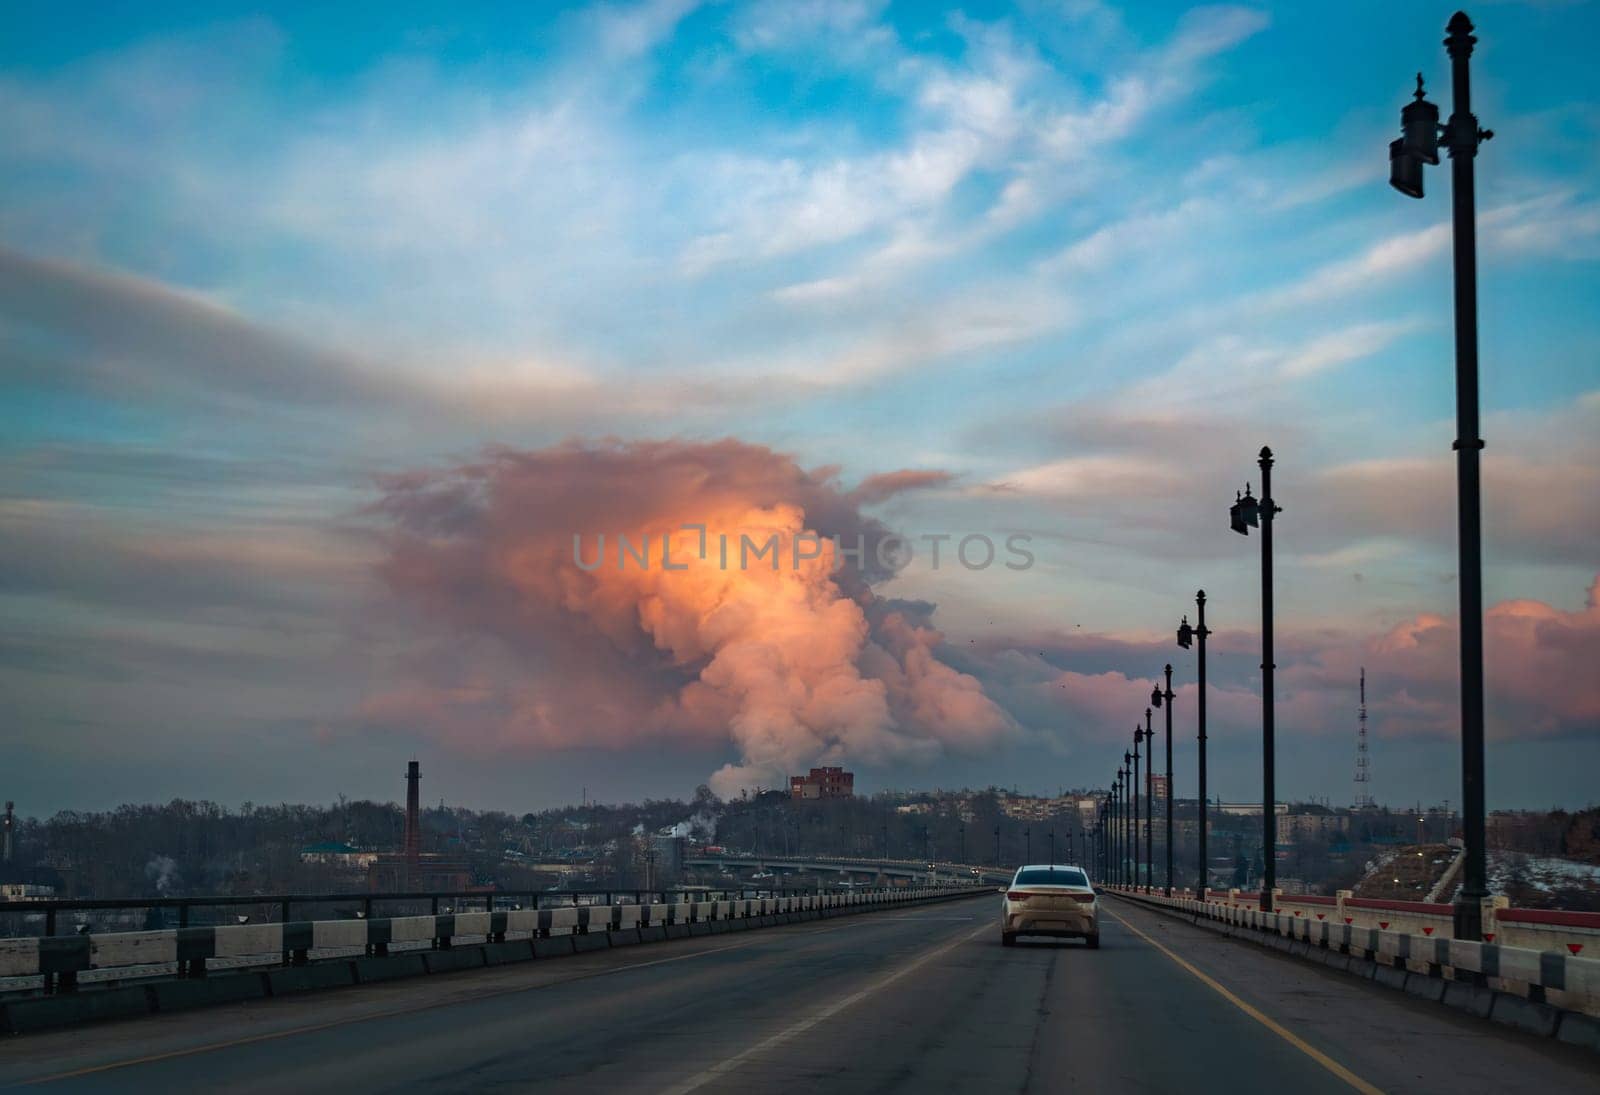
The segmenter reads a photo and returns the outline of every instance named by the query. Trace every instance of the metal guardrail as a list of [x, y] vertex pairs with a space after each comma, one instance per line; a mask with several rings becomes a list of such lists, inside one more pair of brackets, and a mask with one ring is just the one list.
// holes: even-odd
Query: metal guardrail
[[821, 893], [736, 897], [726, 893], [664, 892], [675, 900], [561, 905], [536, 909], [486, 909], [367, 919], [313, 920], [158, 929], [49, 937], [29, 936], [0, 939], [0, 977], [42, 978], [45, 993], [76, 990], [79, 973], [121, 968], [176, 965], [180, 977], [205, 977], [208, 959], [236, 960], [271, 954], [283, 966], [306, 966], [315, 952], [351, 948], [374, 957], [389, 956], [391, 944], [424, 945], [433, 950], [448, 950], [456, 937], [477, 937], [496, 945], [506, 943], [508, 933], [526, 933], [540, 940], [621, 932], [635, 934], [629, 941], [640, 942], [639, 930], [808, 912], [892, 904], [966, 891], [968, 887], [918, 887], [837, 894]]
[[[0, 901], [0, 918], [19, 914], [25, 921], [43, 919], [41, 936], [57, 936], [62, 913], [104, 911], [177, 910], [178, 928], [191, 927], [191, 909], [254, 908], [276, 910], [278, 922], [289, 922], [293, 911], [306, 912], [306, 907], [344, 906], [347, 917], [372, 919], [376, 912], [394, 904], [427, 902], [431, 915], [453, 912], [511, 910], [622, 904], [663, 904], [678, 900], [707, 901], [814, 894], [827, 887], [688, 887], [679, 889], [657, 890], [620, 888], [550, 891], [457, 890], [372, 893], [293, 893], [167, 897], [20, 900]], [[334, 916], [302, 915], [302, 919], [340, 919], [341, 910], [333, 908]]]

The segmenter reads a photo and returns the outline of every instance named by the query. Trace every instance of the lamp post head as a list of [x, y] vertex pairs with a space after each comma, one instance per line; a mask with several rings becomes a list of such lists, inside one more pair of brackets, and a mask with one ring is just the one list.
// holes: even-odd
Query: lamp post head
[[1242, 535], [1248, 535], [1248, 527], [1259, 527], [1260, 509], [1258, 501], [1253, 495], [1248, 482], [1242, 497], [1236, 493], [1236, 501], [1230, 509], [1230, 519], [1232, 530]]
[[1402, 148], [1406, 155], [1420, 162], [1435, 165], [1439, 163], [1438, 147], [1439, 133], [1439, 108], [1425, 97], [1422, 74], [1418, 72], [1416, 89], [1413, 100], [1404, 107], [1401, 112]]
[[1447, 25], [1448, 36], [1444, 41], [1451, 58], [1455, 57], [1459, 51], [1469, 57], [1477, 40], [1472, 34], [1473, 25], [1465, 12], [1458, 10], [1452, 17]]
[[1177, 643], [1181, 648], [1188, 649], [1192, 647], [1193, 636], [1194, 632], [1185, 615], [1183, 618], [1177, 631]]
[[1157, 708], [1161, 707], [1162, 701], [1162, 694], [1159, 684], [1152, 689], [1151, 700], [1152, 704]]
[[1406, 151], [1404, 139], [1395, 139], [1390, 144], [1390, 185], [1399, 192], [1409, 197], [1419, 199], [1424, 196], [1422, 161]]

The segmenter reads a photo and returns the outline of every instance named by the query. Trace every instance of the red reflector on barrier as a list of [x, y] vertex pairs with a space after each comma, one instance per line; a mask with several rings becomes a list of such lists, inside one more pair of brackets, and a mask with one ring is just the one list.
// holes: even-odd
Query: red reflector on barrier
[[1389, 922], [1385, 921], [1380, 921], [1380, 929], [1385, 930], [1389, 927]]
[[1484, 940], [1487, 942], [1492, 942], [1495, 937], [1495, 933], [1484, 933]]
[[1568, 943], [1567, 947], [1571, 954], [1575, 956], [1579, 954], [1583, 948], [1584, 944], [1578, 943]]
[[1320, 921], [1325, 918], [1325, 914], [1321, 913], [1317, 913], [1317, 919]]
[[1353, 917], [1344, 917], [1344, 922], [1348, 925], [1353, 923]]
[[1435, 928], [1426, 926], [1422, 929], [1425, 936], [1430, 936]]

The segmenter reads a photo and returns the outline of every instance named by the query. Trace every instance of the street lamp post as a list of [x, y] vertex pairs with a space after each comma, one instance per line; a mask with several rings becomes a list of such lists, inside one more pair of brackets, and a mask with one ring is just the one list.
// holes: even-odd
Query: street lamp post
[[1198, 638], [1197, 676], [1198, 803], [1198, 868], [1197, 897], [1204, 902], [1208, 879], [1207, 833], [1206, 736], [1206, 638], [1210, 633], [1204, 618], [1206, 600], [1205, 591], [1201, 590], [1196, 593], [1199, 626], [1191, 628], [1185, 615], [1180, 625], [1177, 640], [1180, 647], [1188, 649], [1195, 638]]
[[1153, 872], [1154, 868], [1153, 851], [1153, 776], [1155, 764], [1155, 755], [1153, 743], [1153, 731], [1151, 726], [1152, 714], [1151, 708], [1147, 707], [1145, 714], [1146, 768], [1145, 834], [1146, 891], [1153, 890]]
[[1263, 884], [1261, 908], [1269, 912], [1273, 910], [1272, 892], [1275, 886], [1275, 765], [1272, 532], [1275, 516], [1282, 511], [1272, 498], [1270, 480], [1274, 459], [1270, 447], [1262, 446], [1257, 463], [1262, 473], [1263, 494], [1259, 502], [1251, 496], [1248, 483], [1243, 498], [1237, 498], [1231, 509], [1231, 528], [1242, 535], [1248, 535], [1248, 526], [1258, 526], [1261, 530], [1262, 556], [1262, 615], [1263, 791]]
[[1102, 835], [1102, 846], [1105, 863], [1103, 871], [1107, 884], [1115, 884], [1115, 827], [1116, 823], [1115, 800], [1117, 792], [1115, 779], [1109, 787], [1104, 807], [1104, 819]]
[[1391, 185], [1411, 197], [1422, 198], [1423, 163], [1437, 164], [1440, 139], [1451, 156], [1454, 269], [1457, 494], [1458, 502], [1458, 578], [1460, 613], [1460, 668], [1464, 855], [1462, 881], [1454, 912], [1454, 937], [1477, 941], [1482, 936], [1482, 903], [1487, 894], [1486, 860], [1482, 577], [1480, 501], [1480, 453], [1485, 443], [1479, 436], [1474, 162], [1479, 144], [1494, 134], [1481, 128], [1471, 110], [1469, 61], [1476, 41], [1470, 19], [1460, 10], [1450, 19], [1444, 44], [1452, 64], [1453, 113], [1442, 129], [1438, 124], [1438, 107], [1425, 99], [1420, 73], [1414, 100], [1402, 110], [1403, 137], [1391, 144]]
[[1140, 797], [1140, 779], [1139, 775], [1141, 758], [1142, 730], [1136, 722], [1132, 758], [1132, 788], [1132, 843], [1131, 848], [1133, 861], [1132, 884], [1138, 888], [1140, 881], [1140, 870], [1138, 822], [1141, 810]]
[[1128, 784], [1133, 778], [1133, 754], [1123, 749], [1122, 754], [1122, 804], [1117, 809], [1118, 820], [1122, 820], [1122, 830], [1117, 838], [1122, 844], [1120, 851], [1122, 858], [1122, 885], [1129, 885], [1133, 876], [1133, 862], [1128, 854], [1128, 791]]
[[1049, 831], [1049, 849], [1050, 847], [1049, 863], [1053, 866], [1055, 862], [1055, 831], [1053, 827]]
[[1152, 701], [1156, 707], [1165, 707], [1166, 794], [1165, 799], [1165, 896], [1171, 897], [1173, 889], [1173, 812], [1172, 729], [1174, 692], [1171, 687], [1173, 667], [1170, 663], [1165, 666], [1165, 689], [1156, 686], [1152, 693]]
[[1031, 826], [1024, 829], [1025, 847], [1025, 853], [1024, 862], [1027, 863], [1031, 862]]
[[959, 827], [960, 839], [960, 862], [965, 864], [966, 860], [965, 851], [965, 823]]
[[1130, 880], [1129, 843], [1129, 783], [1131, 776], [1131, 755], [1125, 750], [1124, 765], [1119, 773], [1119, 788], [1120, 796], [1118, 809], [1119, 827], [1119, 881], [1124, 886], [1128, 885]]

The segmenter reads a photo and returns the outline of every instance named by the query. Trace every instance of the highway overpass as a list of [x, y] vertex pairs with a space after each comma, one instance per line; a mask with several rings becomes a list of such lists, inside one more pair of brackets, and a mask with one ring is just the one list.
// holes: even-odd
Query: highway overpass
[[804, 920], [758, 931], [696, 935], [647, 946], [606, 946], [562, 957], [10, 1037], [0, 1044], [0, 1084], [30, 1083], [58, 1091], [373, 1091], [730, 1092], [824, 1090], [832, 1092], [1349, 1092], [1577, 1092], [1597, 1089], [1600, 1053], [1541, 1038], [1115, 897], [1106, 897], [1101, 950], [1045, 941], [1000, 947], [995, 895], [976, 893], [936, 904], [889, 906], [862, 916]]
[[720, 853], [687, 855], [683, 861], [685, 867], [698, 870], [719, 869], [734, 871], [769, 871], [778, 874], [802, 875], [806, 874], [837, 875], [856, 880], [893, 879], [977, 881], [988, 884], [1003, 884], [1010, 881], [1014, 868], [999, 868], [991, 866], [928, 861], [843, 857], [768, 856]]

